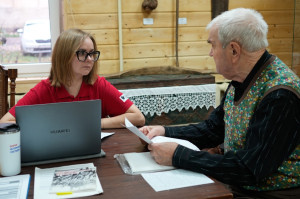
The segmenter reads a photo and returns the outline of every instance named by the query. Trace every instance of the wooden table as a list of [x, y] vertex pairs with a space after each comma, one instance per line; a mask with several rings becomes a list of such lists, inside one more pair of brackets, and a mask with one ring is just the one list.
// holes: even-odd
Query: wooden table
[[[121, 154], [129, 152], [139, 152], [146, 151], [145, 147], [140, 142], [137, 136], [125, 129], [113, 129], [111, 130], [105, 130], [105, 132], [115, 132], [115, 134], [102, 140], [102, 148], [106, 153], [106, 157], [58, 163], [43, 165], [39, 165], [39, 168], [48, 168], [68, 165], [73, 164], [88, 163], [93, 162], [97, 168], [97, 172], [104, 192], [102, 194], [88, 197], [85, 197], [91, 199], [95, 198], [112, 199], [152, 199], [163, 198], [167, 199], [171, 198], [174, 199], [178, 198], [182, 199], [195, 198], [213, 198], [228, 199], [233, 197], [229, 190], [225, 188], [224, 184], [220, 183], [214, 179], [215, 183], [171, 190], [167, 191], [155, 192], [149, 184], [143, 179], [141, 175], [129, 175], [124, 173], [118, 163], [114, 158], [114, 154]], [[22, 167], [21, 174], [30, 174], [31, 178], [30, 187], [28, 195], [28, 199], [33, 198], [34, 182], [34, 166], [29, 166], [27, 167]]]

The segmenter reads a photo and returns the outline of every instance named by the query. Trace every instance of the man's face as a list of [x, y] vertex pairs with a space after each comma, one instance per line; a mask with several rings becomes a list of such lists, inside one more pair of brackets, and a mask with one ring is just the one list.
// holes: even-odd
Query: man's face
[[217, 28], [213, 27], [210, 30], [209, 34], [208, 43], [211, 44], [211, 49], [209, 53], [209, 56], [213, 57], [214, 61], [216, 65], [216, 69], [218, 73], [222, 75], [226, 78], [231, 79], [229, 78], [231, 75], [232, 65], [229, 52], [227, 48], [228, 48], [228, 46], [225, 48], [222, 47], [222, 45], [219, 40], [218, 36], [218, 32]]

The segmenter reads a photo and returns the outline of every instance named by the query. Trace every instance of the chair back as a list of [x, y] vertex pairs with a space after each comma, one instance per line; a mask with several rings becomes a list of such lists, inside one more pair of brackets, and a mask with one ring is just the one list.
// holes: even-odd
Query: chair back
[[[17, 73], [17, 69], [5, 69], [3, 65], [2, 67], [0, 64], [0, 118], [7, 113], [9, 109], [15, 105], [15, 94], [16, 83]], [[10, 94], [10, 103], [8, 103], [8, 97]], [[9, 85], [10, 89], [9, 91], [8, 87]], [[10, 81], [10, 85], [9, 83]]]

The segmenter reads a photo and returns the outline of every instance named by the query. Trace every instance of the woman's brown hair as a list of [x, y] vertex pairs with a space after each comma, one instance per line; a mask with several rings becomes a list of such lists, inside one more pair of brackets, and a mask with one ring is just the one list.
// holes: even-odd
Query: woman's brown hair
[[[61, 33], [57, 40], [52, 53], [52, 64], [50, 73], [49, 78], [52, 86], [59, 87], [62, 85], [70, 85], [72, 81], [73, 76], [72, 69], [72, 60], [75, 55], [76, 57], [76, 52], [80, 47], [82, 43], [86, 38], [90, 38], [94, 45], [94, 50], [97, 51], [97, 47], [96, 42], [92, 35], [83, 31], [79, 29], [70, 29]], [[90, 73], [83, 77], [83, 82], [84, 81], [88, 84], [93, 84], [97, 78], [98, 65], [96, 60]]]

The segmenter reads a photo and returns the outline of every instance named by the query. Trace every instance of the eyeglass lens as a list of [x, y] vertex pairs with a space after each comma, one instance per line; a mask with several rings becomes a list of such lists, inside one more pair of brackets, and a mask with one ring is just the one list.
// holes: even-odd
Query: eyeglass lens
[[89, 52], [89, 53], [83, 50], [80, 50], [76, 52], [78, 60], [83, 62], [86, 61], [87, 57], [89, 56], [93, 61], [97, 61], [99, 57], [100, 53], [101, 52], [97, 51]]

